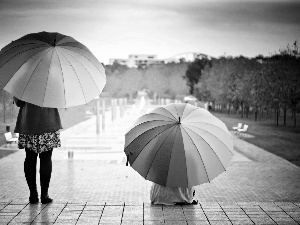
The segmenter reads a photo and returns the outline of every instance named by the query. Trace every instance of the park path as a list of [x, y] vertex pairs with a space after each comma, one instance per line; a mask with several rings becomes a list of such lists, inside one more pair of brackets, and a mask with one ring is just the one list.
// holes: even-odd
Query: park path
[[[59, 224], [59, 215], [64, 215], [62, 221], [71, 220], [70, 224], [78, 224], [82, 214], [97, 214], [95, 221], [100, 221], [99, 213], [108, 212], [107, 218], [113, 219], [109, 215], [114, 212], [116, 221], [122, 220], [125, 211], [129, 209], [129, 215], [135, 214], [140, 220], [130, 224], [157, 224], [155, 223], [145, 223], [147, 217], [156, 218], [154, 210], [150, 205], [149, 195], [151, 182], [145, 180], [131, 168], [125, 166], [125, 156], [123, 152], [124, 140], [124, 135], [136, 118], [143, 113], [151, 110], [156, 106], [146, 106], [143, 112], [129, 106], [123, 117], [118, 116], [114, 121], [107, 119], [105, 131], [100, 130], [100, 134], [96, 134], [96, 117], [93, 116], [89, 119], [66, 130], [61, 133], [62, 147], [53, 151], [53, 171], [50, 189], [50, 196], [54, 198], [55, 202], [52, 206], [44, 209], [42, 205], [34, 206], [27, 205], [28, 197], [28, 190], [23, 172], [23, 164], [25, 153], [21, 150], [4, 158], [0, 159], [0, 221], [16, 222], [19, 214], [30, 213], [32, 221], [49, 221], [53, 219], [54, 224]], [[202, 216], [204, 223], [188, 223], [192, 224], [208, 224], [210, 214], [204, 212], [209, 211], [215, 214], [211, 221], [228, 221], [224, 224], [235, 224], [231, 221], [240, 221], [235, 214], [230, 218], [230, 212], [237, 211], [244, 215], [243, 224], [254, 224], [256, 220], [251, 218], [247, 213], [259, 212], [257, 218], [271, 221], [270, 224], [276, 224], [269, 212], [273, 212], [291, 222], [286, 224], [299, 224], [300, 220], [300, 168], [283, 159], [254, 146], [246, 142], [233, 134], [234, 138], [234, 146], [236, 151], [231, 163], [227, 170], [211, 182], [196, 187], [196, 198], [202, 204], [196, 206]], [[185, 212], [185, 207], [178, 208], [154, 207], [160, 216], [161, 221], [174, 221], [169, 224], [186, 224], [188, 220], [185, 215], [184, 219], [174, 216]], [[54, 213], [46, 218], [42, 216], [45, 209]], [[81, 224], [94, 224], [86, 219]], [[169, 214], [159, 214], [169, 209]], [[108, 110], [106, 118], [111, 118]], [[167, 219], [173, 215], [173, 220]], [[125, 218], [121, 224], [126, 224]], [[194, 217], [189, 221], [194, 221]]]

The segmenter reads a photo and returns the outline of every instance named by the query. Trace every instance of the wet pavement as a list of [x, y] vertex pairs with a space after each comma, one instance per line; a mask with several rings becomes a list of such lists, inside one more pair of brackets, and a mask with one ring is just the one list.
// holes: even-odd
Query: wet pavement
[[[61, 133], [62, 147], [53, 151], [53, 170], [49, 193], [55, 203], [44, 205], [40, 204], [34, 205], [28, 204], [29, 191], [23, 173], [23, 164], [25, 153], [21, 150], [4, 158], [0, 159], [0, 224], [144, 224], [286, 224], [300, 224], [300, 168], [283, 159], [254, 146], [246, 142], [234, 134], [234, 146], [236, 151], [231, 163], [226, 172], [221, 174], [210, 183], [197, 186], [195, 198], [200, 202], [197, 206], [151, 206], [149, 197], [151, 182], [147, 181], [131, 168], [125, 166], [126, 158], [123, 152], [124, 140], [124, 135], [132, 123], [142, 113], [134, 108], [128, 108], [123, 117], [119, 116], [113, 122], [108, 112], [105, 131], [100, 130], [100, 134], [96, 134], [96, 117], [93, 116], [89, 119], [66, 130]], [[2, 145], [2, 149], [16, 148], [12, 145], [7, 147]], [[154, 106], [148, 106], [145, 110], [150, 111]]]

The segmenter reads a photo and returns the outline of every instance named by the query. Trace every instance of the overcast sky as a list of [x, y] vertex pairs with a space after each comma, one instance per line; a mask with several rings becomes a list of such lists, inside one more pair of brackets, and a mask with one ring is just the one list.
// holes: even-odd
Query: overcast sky
[[60, 33], [71, 36], [87, 46], [102, 63], [108, 63], [109, 58], [127, 58], [129, 54], [156, 54], [160, 59], [170, 57], [176, 54], [186, 52], [199, 52], [217, 57], [225, 54], [235, 56], [241, 55], [252, 57], [259, 54], [268, 55], [283, 48], [297, 40], [300, 41], [300, 0], [182, 0], [0, 0], [0, 48], [28, 33], [44, 31]]

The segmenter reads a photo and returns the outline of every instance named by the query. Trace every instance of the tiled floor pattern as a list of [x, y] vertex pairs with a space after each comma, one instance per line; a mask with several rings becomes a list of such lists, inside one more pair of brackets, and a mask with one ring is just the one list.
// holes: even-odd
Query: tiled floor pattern
[[237, 153], [233, 158], [231, 164], [225, 172], [211, 182], [196, 187], [196, 198], [201, 204], [194, 206], [150, 206], [149, 201], [149, 194], [151, 182], [144, 179], [130, 167], [126, 167], [123, 149], [124, 141], [124, 135], [129, 126], [138, 115], [130, 111], [122, 118], [108, 124], [106, 130], [96, 134], [95, 118], [90, 119], [67, 130], [62, 133], [63, 147], [53, 152], [53, 172], [51, 181], [50, 194], [54, 199], [54, 203], [47, 205], [31, 205], [27, 203], [28, 197], [28, 190], [23, 172], [24, 151], [20, 151], [0, 160], [0, 224], [115, 224], [218, 224], [300, 224], [300, 213], [299, 209], [300, 195], [300, 168], [284, 160], [235, 137], [234, 142]]
[[239, 224], [247, 225], [254, 224], [262, 224], [267, 225], [276, 224], [285, 225], [300, 224], [300, 203], [284, 202], [274, 202], [270, 203], [262, 202], [213, 203], [209, 202], [203, 202], [196, 205], [189, 206], [185, 205], [181, 206], [155, 206], [146, 203], [138, 204], [127, 204], [122, 202], [116, 203], [106, 202], [102, 203], [85, 202], [55, 203], [46, 205], [38, 204], [28, 204], [24, 202], [13, 202], [0, 202], [0, 224], [72, 224], [76, 225], [85, 224], [93, 225], [104, 224], [140, 225], [161, 224], [185, 224], [200, 225], [205, 224], [209, 225], [230, 224], [234, 225]]

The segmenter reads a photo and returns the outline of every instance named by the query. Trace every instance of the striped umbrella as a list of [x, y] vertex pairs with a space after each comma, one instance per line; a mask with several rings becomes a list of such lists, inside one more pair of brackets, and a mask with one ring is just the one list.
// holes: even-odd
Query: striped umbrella
[[130, 164], [138, 173], [146, 179], [158, 184], [169, 187], [192, 187], [212, 180], [226, 169], [233, 155], [233, 140], [225, 124], [206, 110], [186, 103], [177, 103], [163, 106], [155, 109], [151, 112], [140, 117], [129, 131], [125, 134], [125, 153]]
[[19, 99], [42, 107], [59, 108], [66, 108], [87, 103], [96, 97], [100, 95], [106, 82], [105, 70], [102, 65], [91, 52], [88, 48], [73, 38], [59, 33], [39, 32], [41, 33], [33, 33], [26, 35], [4, 47], [0, 52], [0, 89], [4, 89]]

